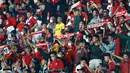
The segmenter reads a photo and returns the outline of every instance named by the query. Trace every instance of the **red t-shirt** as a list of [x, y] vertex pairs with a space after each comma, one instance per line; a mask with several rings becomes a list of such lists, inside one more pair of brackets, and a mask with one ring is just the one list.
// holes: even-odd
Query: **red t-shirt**
[[1, 41], [5, 40], [5, 35], [0, 35], [0, 40], [3, 40]]
[[31, 18], [28, 23], [29, 23], [29, 29], [30, 29], [36, 24], [37, 24], [36, 18], [35, 20], [34, 17], [31, 17]]
[[89, 0], [92, 1], [97, 4], [101, 2], [101, 0]]
[[120, 73], [130, 73], [130, 60], [126, 61], [128, 62], [124, 62], [120, 63], [120, 68], [121, 66], [122, 72]]
[[24, 22], [22, 22], [18, 24], [17, 27], [20, 32], [23, 30], [24, 26]]
[[91, 73], [87, 67], [82, 67], [84, 68], [86, 73]]
[[124, 6], [123, 8], [119, 7], [118, 12], [125, 11], [126, 11], [126, 8]]
[[16, 24], [16, 19], [15, 18], [11, 16], [12, 17], [7, 18], [8, 22], [9, 22], [8, 26], [14, 26], [15, 28]]
[[109, 68], [107, 73], [111, 73], [111, 70], [115, 69], [115, 64], [113, 62], [109, 62], [111, 63], [108, 63]]
[[120, 6], [116, 5], [112, 7], [112, 14], [114, 14], [117, 9], [117, 8]]
[[[57, 69], [55, 70], [64, 69], [64, 65], [62, 61], [58, 59], [57, 60], [51, 61], [50, 65], [49, 66], [49, 67], [50, 70]], [[54, 73], [60, 73], [58, 72], [51, 72]]]
[[70, 54], [71, 53], [66, 53], [65, 56], [67, 64], [67, 65], [72, 62], [72, 58]]
[[15, 2], [14, 0], [15, 4], [20, 4], [20, 1], [22, 0], [15, 0]]
[[30, 66], [30, 64], [33, 58], [33, 55], [32, 54], [28, 55], [26, 54], [24, 55], [23, 56], [24, 60], [26, 65], [29, 66]]
[[35, 52], [35, 50], [33, 50], [35, 57], [41, 61], [43, 57], [41, 56], [39, 52]]
[[82, 16], [86, 19], [88, 19], [88, 17], [86, 13], [84, 12], [82, 12]]

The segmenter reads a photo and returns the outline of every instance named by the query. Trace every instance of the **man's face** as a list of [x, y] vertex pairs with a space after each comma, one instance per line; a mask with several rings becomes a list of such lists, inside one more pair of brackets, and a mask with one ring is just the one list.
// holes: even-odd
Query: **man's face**
[[52, 61], [56, 60], [56, 56], [53, 54], [50, 55], [50, 56], [52, 60]]
[[110, 36], [108, 36], [108, 40], [109, 42], [113, 41], [113, 38]]
[[124, 54], [123, 57], [124, 60], [127, 61], [129, 60], [129, 58], [127, 54]]
[[93, 16], [97, 16], [97, 11], [93, 11]]
[[21, 17], [20, 16], [19, 21], [23, 21], [23, 18]]
[[124, 7], [124, 5], [121, 1], [120, 3], [120, 7]]
[[45, 65], [46, 63], [47, 62], [43, 59], [41, 62], [41, 65]]
[[104, 56], [105, 63], [106, 62], [110, 61], [109, 60], [109, 56]]
[[124, 21], [124, 17], [120, 17], [120, 22], [123, 22]]
[[109, 13], [105, 12], [104, 11], [103, 16], [107, 16], [108, 14]]
[[57, 19], [57, 22], [61, 22], [61, 18], [59, 16]]
[[81, 62], [81, 66], [82, 64], [84, 66], [86, 63], [85, 59], [84, 61], [83, 59]]
[[41, 5], [38, 7], [42, 10], [46, 9], [45, 8], [45, 5]]
[[10, 16], [10, 14], [8, 13], [6, 13], [6, 17], [9, 18]]
[[92, 42], [94, 43], [98, 41], [98, 38], [94, 37], [92, 37]]
[[17, 51], [16, 47], [14, 47], [11, 49], [13, 53], [16, 53]]
[[30, 54], [30, 48], [26, 48], [25, 51], [27, 54]]
[[31, 15], [30, 13], [27, 13], [27, 16], [28, 18], [32, 16]]
[[24, 2], [23, 4], [22, 2], [21, 7], [24, 8], [25, 6]]

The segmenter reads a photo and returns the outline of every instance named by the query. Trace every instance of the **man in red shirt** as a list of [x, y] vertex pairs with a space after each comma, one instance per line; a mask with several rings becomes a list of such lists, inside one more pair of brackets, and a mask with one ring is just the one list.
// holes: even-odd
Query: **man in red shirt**
[[22, 31], [24, 27], [24, 23], [25, 25], [24, 20], [24, 16], [20, 16], [19, 19], [20, 23], [18, 23], [17, 28], [18, 31], [21, 32], [22, 32]]
[[16, 20], [13, 16], [12, 17], [10, 12], [6, 12], [6, 15], [8, 23], [6, 26], [9, 27], [10, 26], [14, 26], [15, 28], [16, 24]]
[[64, 69], [64, 65], [62, 61], [56, 58], [56, 52], [52, 52], [50, 53], [51, 61], [49, 65], [49, 72], [54, 73], [58, 73]]
[[124, 53], [123, 56], [123, 61], [125, 62], [122, 62], [119, 64], [122, 70], [122, 72], [120, 73], [130, 73], [130, 60], [128, 54], [129, 53]]
[[80, 61], [80, 64], [76, 66], [75, 72], [72, 73], [80, 73], [80, 69], [82, 69], [82, 67], [85, 71], [85, 73], [92, 73], [92, 71], [89, 67], [86, 62], [86, 58], [82, 58]]
[[31, 52], [31, 47], [29, 46], [27, 46], [25, 50], [25, 54], [24, 54], [22, 59], [23, 63], [23, 67], [29, 67], [31, 63], [34, 56], [33, 55]]
[[109, 67], [108, 72], [106, 73], [111, 73], [111, 70], [115, 69], [115, 65], [113, 61], [111, 60], [110, 55], [109, 53], [105, 53], [104, 56], [104, 61], [107, 62], [107, 63]]
[[120, 63], [115, 63], [121, 67], [121, 73], [130, 73], [130, 63], [129, 52], [128, 54], [127, 52], [123, 54], [123, 58], [115, 55], [112, 56], [115, 56], [121, 60], [123, 61]]
[[34, 28], [38, 25], [36, 19], [34, 19], [34, 18], [29, 11], [27, 14], [28, 19], [26, 20], [26, 24], [30, 25], [29, 26], [29, 28], [31, 31], [35, 29]]

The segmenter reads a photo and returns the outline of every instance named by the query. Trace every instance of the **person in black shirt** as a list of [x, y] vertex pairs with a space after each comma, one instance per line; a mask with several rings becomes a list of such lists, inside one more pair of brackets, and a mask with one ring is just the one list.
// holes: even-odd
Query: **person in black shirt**
[[100, 45], [99, 36], [95, 34], [92, 38], [92, 41], [93, 43], [90, 48], [90, 56], [89, 67], [93, 70], [98, 67], [101, 62], [102, 62], [101, 57], [103, 53], [103, 52], [100, 47]]

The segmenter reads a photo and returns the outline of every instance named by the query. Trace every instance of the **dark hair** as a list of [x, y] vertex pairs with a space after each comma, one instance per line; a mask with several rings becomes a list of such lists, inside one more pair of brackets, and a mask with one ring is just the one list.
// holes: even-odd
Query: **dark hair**
[[93, 37], [97, 37], [95, 38], [99, 39], [99, 35], [98, 34], [94, 34]]
[[5, 12], [8, 13], [11, 15], [11, 12], [9, 11]]
[[108, 56], [110, 59], [110, 54], [108, 53], [104, 53], [103, 56]]
[[52, 54], [56, 55], [57, 53], [55, 51], [51, 51], [53, 52], [50, 52], [50, 56]]
[[109, 33], [108, 36], [115, 37], [115, 33]]
[[83, 57], [79, 60], [81, 61], [85, 60], [86, 61], [88, 60], [84, 57]]
[[121, 17], [126, 18], [123, 14]]
[[130, 53], [128, 52], [124, 52], [123, 55], [127, 55], [130, 59]]

